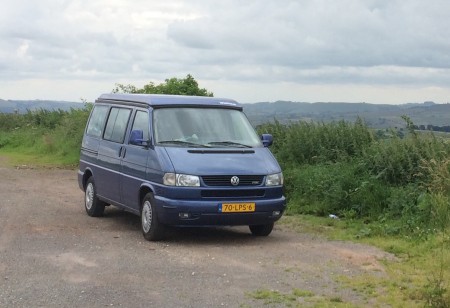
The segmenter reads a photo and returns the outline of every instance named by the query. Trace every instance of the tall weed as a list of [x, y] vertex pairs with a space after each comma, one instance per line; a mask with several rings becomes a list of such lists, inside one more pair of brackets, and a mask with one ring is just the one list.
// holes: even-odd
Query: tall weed
[[421, 184], [426, 188], [427, 193], [423, 199], [421, 205], [427, 215], [429, 220], [435, 231], [439, 234], [440, 246], [440, 250], [436, 254], [435, 259], [440, 265], [438, 270], [433, 272], [424, 288], [423, 293], [428, 305], [435, 307], [450, 307], [449, 278], [449, 274], [448, 269], [450, 265], [448, 261], [448, 257], [450, 244], [450, 239], [448, 230], [450, 226], [450, 159], [446, 157], [441, 158], [433, 158], [429, 160], [421, 160], [421, 166], [422, 172], [417, 176], [421, 179]]
[[322, 216], [332, 214], [336, 214], [339, 216], [351, 216], [352, 218], [365, 217], [370, 217], [375, 218], [387, 207], [386, 202], [389, 191], [384, 184], [374, 177], [370, 176], [361, 166], [352, 162], [339, 162], [313, 165], [305, 165], [299, 168], [289, 169], [285, 171], [286, 183], [286, 191], [290, 200], [289, 207], [289, 212], [294, 213], [312, 214]]
[[421, 162], [421, 171], [417, 176], [419, 179], [421, 184], [427, 191], [426, 198], [423, 198], [422, 206], [429, 216], [430, 221], [432, 221], [436, 229], [441, 230], [446, 230], [450, 225], [450, 159], [446, 157], [444, 158], [440, 158], [427, 160], [423, 159]]
[[450, 151], [450, 146], [442, 139], [438, 139], [432, 135], [416, 137], [414, 134], [409, 137], [401, 139], [396, 136], [390, 139], [379, 140], [371, 144], [363, 153], [362, 157], [367, 168], [373, 174], [385, 181], [391, 184], [398, 185], [403, 185], [417, 181], [415, 176], [422, 171], [421, 163], [423, 160], [436, 159], [440, 159], [446, 156]]
[[20, 153], [37, 157], [41, 157], [45, 160], [50, 157], [56, 162], [63, 164], [77, 164], [83, 132], [91, 107], [92, 106], [86, 105], [84, 109], [72, 109], [69, 111], [58, 110], [54, 111], [43, 110], [29, 111], [24, 114], [0, 114], [0, 129], [2, 133], [0, 136], [0, 149]]
[[408, 133], [401, 138], [395, 133], [389, 138], [378, 139], [373, 137], [371, 130], [360, 120], [355, 123], [338, 122], [334, 123], [323, 123], [301, 122], [283, 125], [276, 121], [259, 127], [259, 133], [270, 133], [274, 135], [274, 145], [272, 149], [284, 169], [286, 181], [286, 192], [289, 202], [289, 212], [320, 215], [335, 214], [349, 218], [362, 218], [373, 221], [377, 219], [380, 223], [380, 232], [391, 234], [403, 233], [423, 237], [435, 231], [436, 213], [447, 225], [450, 220], [445, 214], [445, 207], [442, 199], [450, 194], [450, 184], [449, 163], [443, 164], [450, 153], [450, 144], [443, 139], [437, 138], [432, 134], [424, 135], [414, 133], [412, 121], [407, 122]]
[[343, 121], [328, 123], [302, 122], [294, 122], [284, 125], [276, 121], [273, 123], [267, 123], [257, 128], [260, 133], [271, 133], [274, 137], [275, 141], [272, 150], [283, 166], [299, 165], [306, 164], [315, 164], [327, 162], [336, 162], [360, 155], [373, 141], [373, 137], [370, 130], [360, 118], [355, 123], [351, 123]]

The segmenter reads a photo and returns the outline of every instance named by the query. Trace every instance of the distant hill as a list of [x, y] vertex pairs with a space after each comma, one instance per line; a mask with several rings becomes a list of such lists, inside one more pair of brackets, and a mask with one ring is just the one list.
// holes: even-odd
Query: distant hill
[[[396, 105], [360, 103], [328, 102], [308, 103], [304, 102], [276, 101], [278, 102], [262, 102], [250, 104], [243, 104], [245, 112], [254, 126], [271, 121], [277, 120], [283, 123], [287, 123], [291, 121], [313, 121], [326, 122], [344, 120], [349, 121], [353, 121], [358, 117], [362, 117], [369, 126], [375, 128], [404, 127], [405, 123], [401, 118], [402, 115], [408, 115], [417, 126], [423, 125], [450, 126], [450, 104], [437, 104], [430, 102]], [[70, 108], [83, 108], [85, 104], [76, 102], [41, 100], [33, 100], [29, 101], [21, 100], [0, 100], [0, 113], [12, 113], [16, 112], [23, 113], [29, 110], [43, 109], [52, 110], [70, 110]]]
[[420, 104], [389, 105], [385, 104], [352, 103], [336, 102], [330, 103], [322, 102], [312, 103], [296, 102], [278, 101], [273, 103], [265, 102], [250, 104], [244, 104], [244, 110], [251, 122], [255, 125], [270, 121], [276, 120], [282, 123], [286, 123], [290, 121], [313, 121], [326, 122], [344, 120], [349, 121], [353, 121], [358, 117], [363, 118], [368, 125], [375, 128], [404, 127], [405, 124], [401, 117], [403, 115], [409, 116], [416, 125], [431, 125], [441, 126], [450, 125], [450, 104], [436, 104], [432, 102], [427, 102]]
[[36, 110], [40, 109], [49, 110], [58, 110], [58, 109], [67, 111], [71, 108], [83, 108], [84, 104], [82, 103], [62, 101], [42, 100], [4, 100], [0, 99], [0, 113], [12, 113], [16, 112], [21, 113], [25, 113], [29, 110]]

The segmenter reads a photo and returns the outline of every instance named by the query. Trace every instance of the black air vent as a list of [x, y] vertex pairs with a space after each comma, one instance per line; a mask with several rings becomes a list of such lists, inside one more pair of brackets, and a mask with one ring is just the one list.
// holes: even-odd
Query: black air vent
[[264, 176], [260, 175], [243, 175], [237, 176], [239, 179], [239, 184], [237, 185], [232, 185], [231, 180], [232, 176], [234, 175], [220, 175], [216, 176], [202, 176], [203, 182], [208, 186], [257, 186], [262, 184], [263, 182]]

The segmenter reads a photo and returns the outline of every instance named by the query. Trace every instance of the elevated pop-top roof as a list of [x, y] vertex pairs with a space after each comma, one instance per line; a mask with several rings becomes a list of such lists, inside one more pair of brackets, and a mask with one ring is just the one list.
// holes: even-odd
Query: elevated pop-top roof
[[242, 106], [234, 100], [230, 99], [201, 96], [164, 95], [156, 94], [122, 94], [113, 93], [109, 94], [102, 94], [97, 100], [97, 102], [113, 102], [127, 104], [127, 103], [136, 104], [144, 104], [153, 107], [161, 107], [165, 106], [169, 107], [182, 106], [192, 106], [205, 107], [209, 106], [237, 109], [242, 110]]

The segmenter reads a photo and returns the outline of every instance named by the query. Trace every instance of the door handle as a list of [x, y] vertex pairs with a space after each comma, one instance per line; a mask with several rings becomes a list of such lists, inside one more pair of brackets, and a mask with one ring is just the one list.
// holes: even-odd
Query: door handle
[[126, 152], [126, 148], [123, 146], [122, 146], [119, 151], [119, 157], [123, 157], [124, 159]]

